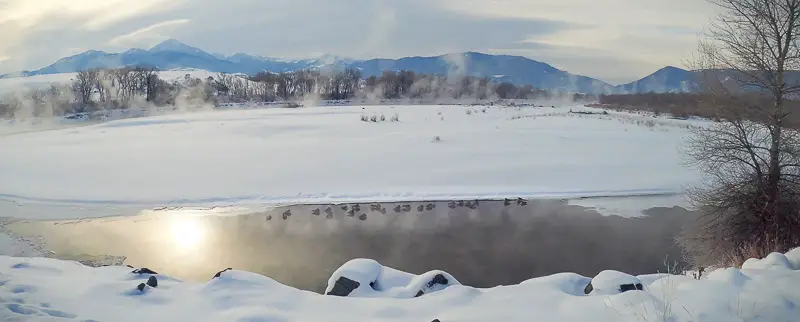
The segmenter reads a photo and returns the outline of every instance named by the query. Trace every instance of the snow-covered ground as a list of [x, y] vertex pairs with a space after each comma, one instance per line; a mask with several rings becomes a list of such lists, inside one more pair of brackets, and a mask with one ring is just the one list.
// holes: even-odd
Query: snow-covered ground
[[[457, 322], [476, 321], [617, 321], [792, 322], [800, 315], [800, 249], [786, 255], [774, 253], [763, 260], [750, 260], [742, 269], [730, 268], [711, 271], [701, 281], [685, 276], [658, 274], [633, 277], [620, 272], [604, 271], [593, 279], [575, 274], [565, 273], [532, 279], [516, 285], [480, 289], [460, 285], [453, 279], [444, 284], [418, 282], [432, 279], [425, 274], [419, 276], [403, 273], [367, 260], [350, 263], [332, 275], [332, 281], [341, 276], [349, 276], [363, 284], [373, 283], [372, 290], [354, 292], [348, 297], [322, 295], [285, 286], [265, 276], [236, 270], [226, 271], [205, 283], [184, 282], [164, 275], [134, 274], [131, 268], [114, 266], [94, 268], [55, 259], [0, 257], [0, 319], [8, 321], [253, 321], [427, 321]], [[387, 284], [390, 290], [420, 288], [430, 291], [418, 297], [396, 296], [405, 292], [382, 291]], [[623, 284], [642, 284], [644, 290], [619, 293]], [[144, 285], [142, 292], [136, 287], [152, 277], [158, 281], [155, 287]], [[591, 281], [593, 287], [587, 296], [585, 287]]]
[[[25, 218], [59, 216], [56, 211], [41, 210], [32, 215], [29, 210], [43, 205], [76, 207], [86, 216], [103, 216], [109, 213], [90, 213], [87, 208], [142, 208], [164, 206], [248, 206], [310, 202], [416, 200], [507, 197], [583, 199], [580, 204], [613, 210], [614, 199], [596, 198], [642, 196], [669, 198], [669, 203], [683, 204], [679, 195], [685, 185], [698, 180], [698, 173], [683, 166], [678, 149], [689, 127], [703, 125], [702, 121], [686, 121], [618, 113], [590, 115], [568, 113], [583, 107], [534, 107], [430, 106], [359, 106], [215, 111], [119, 120], [73, 128], [0, 136], [0, 174], [0, 208], [10, 216], [25, 212]], [[363, 116], [386, 117], [386, 122], [361, 122]], [[390, 122], [395, 115], [400, 122]]]
[[[680, 120], [614, 112], [606, 114], [572, 114], [569, 110], [600, 111], [576, 106], [552, 108], [442, 105], [422, 106], [393, 105], [224, 110], [95, 121], [58, 121], [53, 129], [39, 132], [30, 120], [0, 123], [0, 140], [0, 216], [27, 219], [77, 218], [135, 214], [150, 207], [215, 207], [220, 215], [245, 214], [258, 207], [290, 203], [504, 198], [557, 198], [607, 214], [634, 216], [651, 207], [685, 206], [682, 189], [700, 178], [698, 172], [683, 166], [678, 148], [690, 128], [707, 124], [700, 120]], [[265, 276], [232, 269], [205, 283], [192, 283], [157, 274], [158, 287], [135, 288], [152, 276], [135, 274], [127, 267], [90, 268], [74, 262], [51, 259], [0, 256], [0, 320], [17, 321], [79, 320], [89, 321], [445, 321], [796, 321], [800, 313], [800, 249], [786, 255], [774, 254], [763, 260], [749, 260], [742, 269], [731, 268], [712, 271], [702, 281], [683, 276], [656, 274], [636, 277], [607, 270], [593, 278], [567, 273], [532, 279], [517, 285], [480, 289], [458, 284], [457, 277], [438, 270], [414, 276], [367, 260], [355, 260], [332, 274], [329, 291], [342, 276], [360, 282], [349, 297], [326, 296], [285, 286]], [[47, 253], [38, 242], [0, 234], [0, 255], [41, 256]], [[63, 74], [0, 80], [0, 90], [68, 81]], [[644, 284], [644, 290], [617, 294], [621, 283]], [[182, 78], [188, 71], [171, 71], [165, 78]], [[361, 117], [383, 119], [387, 121], [363, 122]], [[431, 283], [438, 276], [444, 277], [445, 283]], [[593, 292], [585, 294], [591, 280]], [[0, 229], [11, 220], [2, 219]]]

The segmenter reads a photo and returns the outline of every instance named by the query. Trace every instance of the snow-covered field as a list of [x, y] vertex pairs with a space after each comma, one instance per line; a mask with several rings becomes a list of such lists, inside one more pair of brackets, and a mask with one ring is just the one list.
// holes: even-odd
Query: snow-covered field
[[[127, 267], [90, 268], [77, 263], [51, 259], [0, 257], [0, 318], [7, 321], [266, 321], [438, 321], [446, 322], [485, 321], [694, 321], [715, 322], [746, 321], [792, 322], [800, 316], [800, 249], [786, 254], [774, 253], [762, 260], [749, 260], [742, 269], [731, 268], [712, 271], [699, 281], [687, 276], [656, 274], [636, 277], [613, 271], [604, 271], [592, 279], [575, 274], [565, 273], [532, 279], [516, 285], [479, 289], [461, 285], [445, 272], [434, 272], [416, 276], [381, 266], [370, 260], [359, 260], [348, 263], [332, 275], [329, 290], [342, 275], [359, 284], [359, 288], [347, 297], [328, 296], [290, 288], [264, 276], [236, 270], [224, 271], [206, 283], [183, 282], [163, 275], [135, 274]], [[621, 285], [642, 284], [643, 290], [620, 293]], [[152, 278], [156, 279], [155, 288], [144, 284], [141, 291], [136, 287]], [[432, 274], [441, 274], [446, 283], [437, 283]], [[588, 296], [585, 291], [589, 281], [593, 287]], [[421, 297], [412, 297], [416, 290], [423, 290]]]
[[[699, 174], [683, 166], [678, 148], [690, 126], [702, 125], [701, 121], [686, 121], [618, 113], [590, 115], [568, 113], [583, 107], [500, 107], [439, 105], [435, 106], [362, 106], [215, 111], [119, 120], [73, 128], [0, 136], [0, 174], [0, 209], [11, 216], [24, 212], [26, 216], [60, 217], [57, 211], [36, 210], [34, 215], [27, 210], [49, 205], [76, 207], [86, 216], [109, 214], [87, 212], [89, 208], [181, 206], [253, 206], [286, 203], [348, 201], [423, 200], [461, 198], [581, 198], [643, 196], [668, 198], [668, 204], [683, 203], [679, 196], [684, 186], [697, 180]], [[582, 205], [611, 208], [603, 206], [603, 199], [583, 199]], [[361, 122], [362, 116], [386, 117], [386, 122]], [[397, 115], [399, 122], [389, 121]]]
[[[654, 206], [685, 205], [681, 190], [701, 177], [695, 170], [683, 166], [678, 148], [689, 130], [706, 122], [620, 113], [601, 114], [599, 110], [580, 107], [420, 106], [393, 105], [225, 110], [131, 118], [99, 122], [67, 122], [45, 132], [21, 123], [0, 123], [0, 141], [0, 216], [28, 219], [78, 218], [136, 214], [143, 209], [168, 206], [217, 207], [223, 215], [247, 213], [256, 208], [278, 204], [377, 201], [499, 198], [562, 199], [609, 214], [634, 215]], [[352, 261], [331, 275], [329, 290], [345, 276], [359, 285], [348, 297], [326, 296], [285, 286], [265, 276], [232, 269], [205, 283], [187, 282], [157, 274], [158, 286], [142, 286], [152, 275], [131, 273], [131, 267], [90, 268], [75, 262], [41, 258], [0, 257], [0, 320], [15, 321], [422, 321], [797, 321], [800, 314], [800, 249], [785, 255], [773, 254], [763, 260], [749, 260], [741, 269], [731, 268], [712, 271], [699, 281], [687, 276], [655, 274], [636, 277], [607, 270], [592, 278], [566, 273], [532, 279], [517, 285], [480, 289], [459, 284], [455, 277], [439, 270], [414, 276], [367, 260]], [[47, 252], [39, 246], [0, 234], [0, 253], [39, 256]], [[643, 291], [618, 292], [622, 284], [644, 284]], [[0, 88], [31, 85], [14, 83], [8, 79], [0, 81]], [[573, 114], [570, 110], [592, 111], [599, 114]], [[60, 81], [41, 79], [37, 84]], [[593, 291], [585, 294], [591, 280]], [[447, 282], [433, 283], [440, 276]], [[10, 221], [2, 219], [0, 229]]]

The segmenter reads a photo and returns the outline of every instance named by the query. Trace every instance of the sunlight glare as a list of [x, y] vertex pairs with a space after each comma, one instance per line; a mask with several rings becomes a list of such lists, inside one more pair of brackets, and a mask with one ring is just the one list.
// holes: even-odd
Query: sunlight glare
[[198, 218], [183, 217], [181, 218], [175, 218], [172, 222], [171, 230], [173, 238], [176, 244], [185, 249], [195, 248], [205, 235], [205, 231]]

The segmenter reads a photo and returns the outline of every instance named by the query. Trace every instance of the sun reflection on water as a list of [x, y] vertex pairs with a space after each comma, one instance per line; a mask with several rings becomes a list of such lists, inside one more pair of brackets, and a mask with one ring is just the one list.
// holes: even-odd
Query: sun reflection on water
[[174, 216], [171, 221], [171, 231], [173, 240], [178, 247], [182, 250], [192, 250], [196, 249], [207, 233], [205, 228], [201, 221], [201, 217], [193, 216]]

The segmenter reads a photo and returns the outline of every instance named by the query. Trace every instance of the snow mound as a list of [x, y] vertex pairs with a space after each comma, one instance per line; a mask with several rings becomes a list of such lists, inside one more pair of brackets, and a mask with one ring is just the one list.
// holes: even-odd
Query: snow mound
[[611, 270], [605, 270], [596, 275], [591, 281], [591, 287], [587, 287], [587, 294], [596, 295], [609, 295], [623, 293], [621, 292], [632, 290], [641, 290], [643, 287], [643, 282], [638, 278], [634, 276], [620, 272]]
[[227, 289], [252, 290], [259, 292], [270, 291], [279, 291], [286, 286], [268, 277], [258, 274], [250, 272], [234, 270], [228, 270], [220, 273], [218, 277], [213, 278], [203, 287], [203, 291], [212, 293], [225, 294]]
[[646, 286], [650, 285], [663, 278], [671, 276], [670, 274], [660, 273], [656, 273], [658, 274], [648, 274], [636, 276], [642, 283], [645, 287]]
[[548, 287], [558, 291], [558, 292], [572, 296], [583, 296], [587, 285], [591, 282], [591, 279], [574, 273], [561, 273], [553, 275], [537, 278], [522, 282], [519, 286], [530, 287], [540, 287], [546, 285]]
[[744, 284], [751, 279], [740, 270], [736, 268], [726, 268], [712, 271], [707, 277], [707, 279], [713, 281], [717, 281], [731, 284], [740, 287], [744, 285]]
[[791, 270], [794, 269], [794, 266], [787, 257], [786, 255], [779, 253], [770, 253], [766, 258], [762, 259], [756, 259], [752, 258], [747, 260], [742, 266], [742, 269], [787, 269]]
[[785, 255], [792, 265], [793, 270], [800, 270], [800, 247], [798, 247], [786, 253]]
[[[424, 322], [436, 320], [448, 322], [521, 321], [613, 321], [617, 322], [656, 321], [688, 322], [699, 321], [721, 322], [738, 321], [796, 321], [800, 313], [800, 270], [779, 269], [782, 257], [772, 255], [760, 262], [765, 269], [722, 269], [710, 273], [707, 279], [696, 280], [686, 276], [655, 274], [637, 277], [614, 271], [603, 271], [593, 279], [599, 292], [607, 291], [608, 295], [583, 295], [583, 287], [589, 283], [588, 278], [573, 273], [563, 273], [529, 280], [517, 285], [480, 289], [456, 284], [455, 278], [448, 281], [450, 286], [419, 298], [406, 299], [417, 286], [423, 287], [430, 274], [414, 275], [386, 267], [373, 260], [359, 258], [344, 265], [331, 278], [346, 276], [365, 282], [366, 288], [357, 290], [374, 298], [326, 296], [289, 287], [267, 277], [243, 271], [226, 270], [204, 283], [185, 282], [160, 274], [134, 274], [129, 267], [88, 267], [77, 262], [40, 258], [21, 258], [0, 256], [0, 321], [108, 321], [130, 322], [153, 321], [327, 321]], [[651, 284], [640, 291], [614, 292], [614, 284], [637, 282]], [[137, 286], [153, 278], [159, 281], [139, 290]], [[369, 281], [381, 286], [381, 290], [370, 290]], [[788, 258], [796, 259], [796, 252], [790, 252]], [[433, 271], [450, 279], [449, 274]]]
[[330, 278], [325, 293], [331, 295], [358, 297], [412, 298], [443, 290], [450, 286], [461, 284], [451, 275], [443, 271], [434, 270], [419, 275], [415, 275], [382, 265], [375, 260], [367, 259], [355, 259], [346, 263], [334, 272]]

